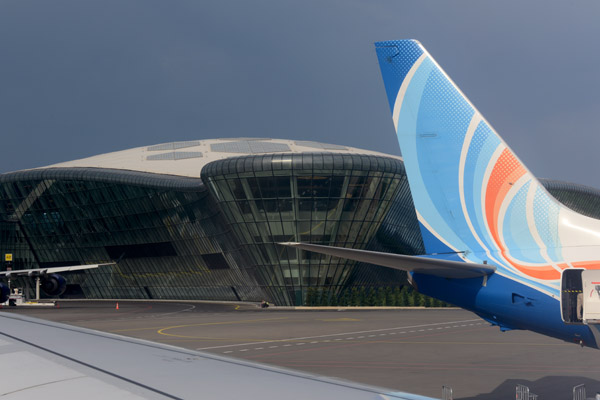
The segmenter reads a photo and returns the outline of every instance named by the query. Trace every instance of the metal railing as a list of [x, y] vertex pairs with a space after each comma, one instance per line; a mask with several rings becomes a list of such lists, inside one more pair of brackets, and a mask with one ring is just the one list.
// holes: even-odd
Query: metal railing
[[531, 393], [530, 392], [529, 387], [520, 384], [516, 386], [516, 400], [537, 400], [538, 395]]
[[586, 400], [586, 389], [584, 384], [576, 385], [573, 389], [573, 400]]
[[442, 400], [453, 400], [453, 391], [451, 387], [446, 386], [442, 386]]
[[[516, 387], [516, 400], [538, 400], [538, 395], [531, 393], [529, 387], [524, 385], [518, 384]], [[584, 383], [573, 387], [573, 400], [589, 400], [586, 396], [586, 389]], [[442, 400], [453, 400], [453, 390], [451, 387], [443, 385], [442, 388]], [[594, 398], [600, 399], [600, 393]]]

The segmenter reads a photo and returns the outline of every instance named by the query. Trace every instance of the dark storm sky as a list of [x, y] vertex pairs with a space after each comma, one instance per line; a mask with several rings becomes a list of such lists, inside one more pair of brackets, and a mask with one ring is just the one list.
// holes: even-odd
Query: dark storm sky
[[598, 164], [600, 109], [600, 1], [460, 1], [341, 0], [337, 1], [235, 0], [206, 1], [102, 0], [0, 0], [0, 173], [39, 166], [135, 147], [180, 140], [251, 136], [324, 141], [395, 154], [399, 151], [372, 43], [379, 40], [412, 38], [419, 39], [535, 175], [600, 187]]

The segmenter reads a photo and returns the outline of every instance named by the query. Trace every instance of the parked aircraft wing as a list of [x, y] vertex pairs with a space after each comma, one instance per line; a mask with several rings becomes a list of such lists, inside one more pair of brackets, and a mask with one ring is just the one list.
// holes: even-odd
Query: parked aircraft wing
[[87, 400], [102, 399], [231, 399], [393, 399], [426, 400], [431, 398], [397, 392], [265, 365], [175, 347], [8, 313], [0, 313], [0, 397], [9, 400], [39, 398], [50, 399], [83, 398]]
[[97, 264], [83, 265], [69, 266], [53, 267], [33, 269], [29, 269], [8, 271], [1, 271], [0, 276], [12, 277], [25, 275], [32, 276], [36, 276], [64, 272], [89, 269], [93, 269], [105, 266], [115, 265], [117, 263], [107, 263], [103, 264]]
[[352, 260], [374, 264], [409, 272], [414, 272], [448, 278], [469, 278], [480, 277], [492, 274], [497, 268], [487, 264], [477, 264], [438, 258], [421, 257], [379, 252], [304, 243], [290, 242], [278, 243], [281, 245], [299, 248], [304, 250]]

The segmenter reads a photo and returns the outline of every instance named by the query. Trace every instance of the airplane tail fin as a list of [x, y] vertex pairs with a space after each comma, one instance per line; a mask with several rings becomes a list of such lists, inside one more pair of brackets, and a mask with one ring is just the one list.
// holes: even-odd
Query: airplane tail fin
[[[419, 42], [412, 40], [376, 42], [377, 54], [427, 253], [432, 254], [447, 254], [476, 263], [490, 262], [510, 274], [530, 279], [546, 281], [560, 279], [560, 270], [597, 259], [590, 250], [572, 251], [570, 246], [576, 243], [596, 246], [600, 245], [600, 222], [577, 214], [556, 201], [536, 179], [433, 59]], [[585, 233], [591, 229], [595, 230], [596, 237]]]

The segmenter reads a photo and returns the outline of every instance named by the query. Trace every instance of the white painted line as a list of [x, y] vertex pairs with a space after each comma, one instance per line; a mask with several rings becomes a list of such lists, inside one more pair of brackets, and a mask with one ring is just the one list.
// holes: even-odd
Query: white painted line
[[355, 338], [353, 337], [350, 337], [346, 338], [346, 340], [352, 340]]
[[250, 350], [248, 349], [242, 349], [238, 351], [243, 352]]
[[288, 347], [293, 345], [290, 344], [287, 344], [283, 345], [283, 347]]
[[[158, 314], [158, 317], [154, 317], [154, 318], [158, 318], [169, 315], [176, 314], [183, 312], [186, 312], [191, 311], [197, 307], [193, 305], [190, 305], [188, 308], [180, 310], [174, 312], [162, 313]], [[141, 318], [146, 318], [144, 317], [138, 317]]]
[[262, 347], [256, 347], [258, 348], [254, 348], [254, 350], [261, 350], [265, 348]]
[[234, 352], [230, 350], [231, 351], [225, 351], [222, 353], [226, 354]]
[[[259, 342], [249, 343], [243, 343], [206, 347], [196, 348], [197, 351], [224, 348], [246, 346], [251, 345], [272, 343], [281, 342], [304, 340], [321, 338], [339, 336], [355, 335], [359, 334], [379, 332], [390, 331], [396, 331], [402, 329], [430, 327], [442, 325], [480, 321], [478, 318], [477, 320], [473, 320], [451, 321], [418, 325], [410, 326], [404, 326], [378, 329], [361, 331], [349, 332], [321, 335], [315, 336], [281, 339], [277, 339]], [[358, 336], [357, 338], [361, 339], [366, 336]], [[477, 325], [483, 324], [482, 322]]]
[[318, 343], [318, 341], [317, 341], [313, 341], [309, 343], [314, 344]]
[[278, 346], [269, 346], [269, 348], [276, 348], [280, 346]]

